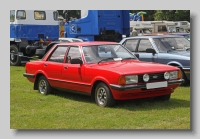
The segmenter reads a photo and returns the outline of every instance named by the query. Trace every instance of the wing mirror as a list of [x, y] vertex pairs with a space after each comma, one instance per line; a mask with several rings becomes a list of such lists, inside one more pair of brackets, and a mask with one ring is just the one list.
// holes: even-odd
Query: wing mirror
[[151, 53], [155, 54], [157, 52], [155, 50], [151, 48], [147, 48], [146, 51], [147, 53]]
[[135, 53], [134, 55], [139, 59], [139, 54]]
[[71, 64], [83, 64], [83, 61], [79, 58], [72, 58], [71, 60]]

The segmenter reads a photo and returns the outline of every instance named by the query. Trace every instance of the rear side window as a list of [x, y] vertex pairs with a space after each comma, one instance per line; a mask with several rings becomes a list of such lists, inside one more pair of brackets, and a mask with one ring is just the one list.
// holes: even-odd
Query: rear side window
[[45, 11], [34, 11], [34, 19], [37, 20], [46, 20], [46, 15]]
[[19, 20], [23, 20], [26, 19], [26, 12], [23, 10], [18, 10], [16, 14], [16, 18]]

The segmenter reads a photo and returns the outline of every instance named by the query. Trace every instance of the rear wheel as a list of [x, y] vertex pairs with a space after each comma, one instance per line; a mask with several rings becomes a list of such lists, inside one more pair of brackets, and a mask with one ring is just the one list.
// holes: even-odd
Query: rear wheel
[[39, 93], [43, 95], [47, 95], [51, 93], [52, 91], [52, 89], [46, 78], [44, 76], [40, 76], [38, 80], [38, 89]]
[[115, 101], [110, 90], [105, 83], [100, 83], [96, 86], [95, 93], [95, 101], [98, 106], [103, 107], [110, 107], [114, 106], [115, 102]]
[[21, 57], [18, 56], [19, 50], [15, 44], [11, 44], [10, 47], [10, 65], [13, 66], [17, 66], [21, 65]]

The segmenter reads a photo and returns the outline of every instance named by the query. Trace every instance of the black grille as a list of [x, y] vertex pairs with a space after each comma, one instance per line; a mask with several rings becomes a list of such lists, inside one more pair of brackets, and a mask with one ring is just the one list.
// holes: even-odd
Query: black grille
[[[165, 80], [164, 77], [164, 73], [157, 73], [153, 74], [149, 74], [150, 79], [149, 80], [148, 82], [152, 82], [157, 81]], [[138, 82], [143, 82], [141, 83], [145, 82], [143, 80], [143, 75], [139, 75], [138, 78]]]

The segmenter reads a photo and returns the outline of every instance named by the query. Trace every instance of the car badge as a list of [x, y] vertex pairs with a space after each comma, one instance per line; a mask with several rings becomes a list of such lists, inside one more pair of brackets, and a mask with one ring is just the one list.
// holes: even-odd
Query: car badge
[[158, 78], [158, 76], [154, 75], [156, 76], [153, 76], [154, 79]]

